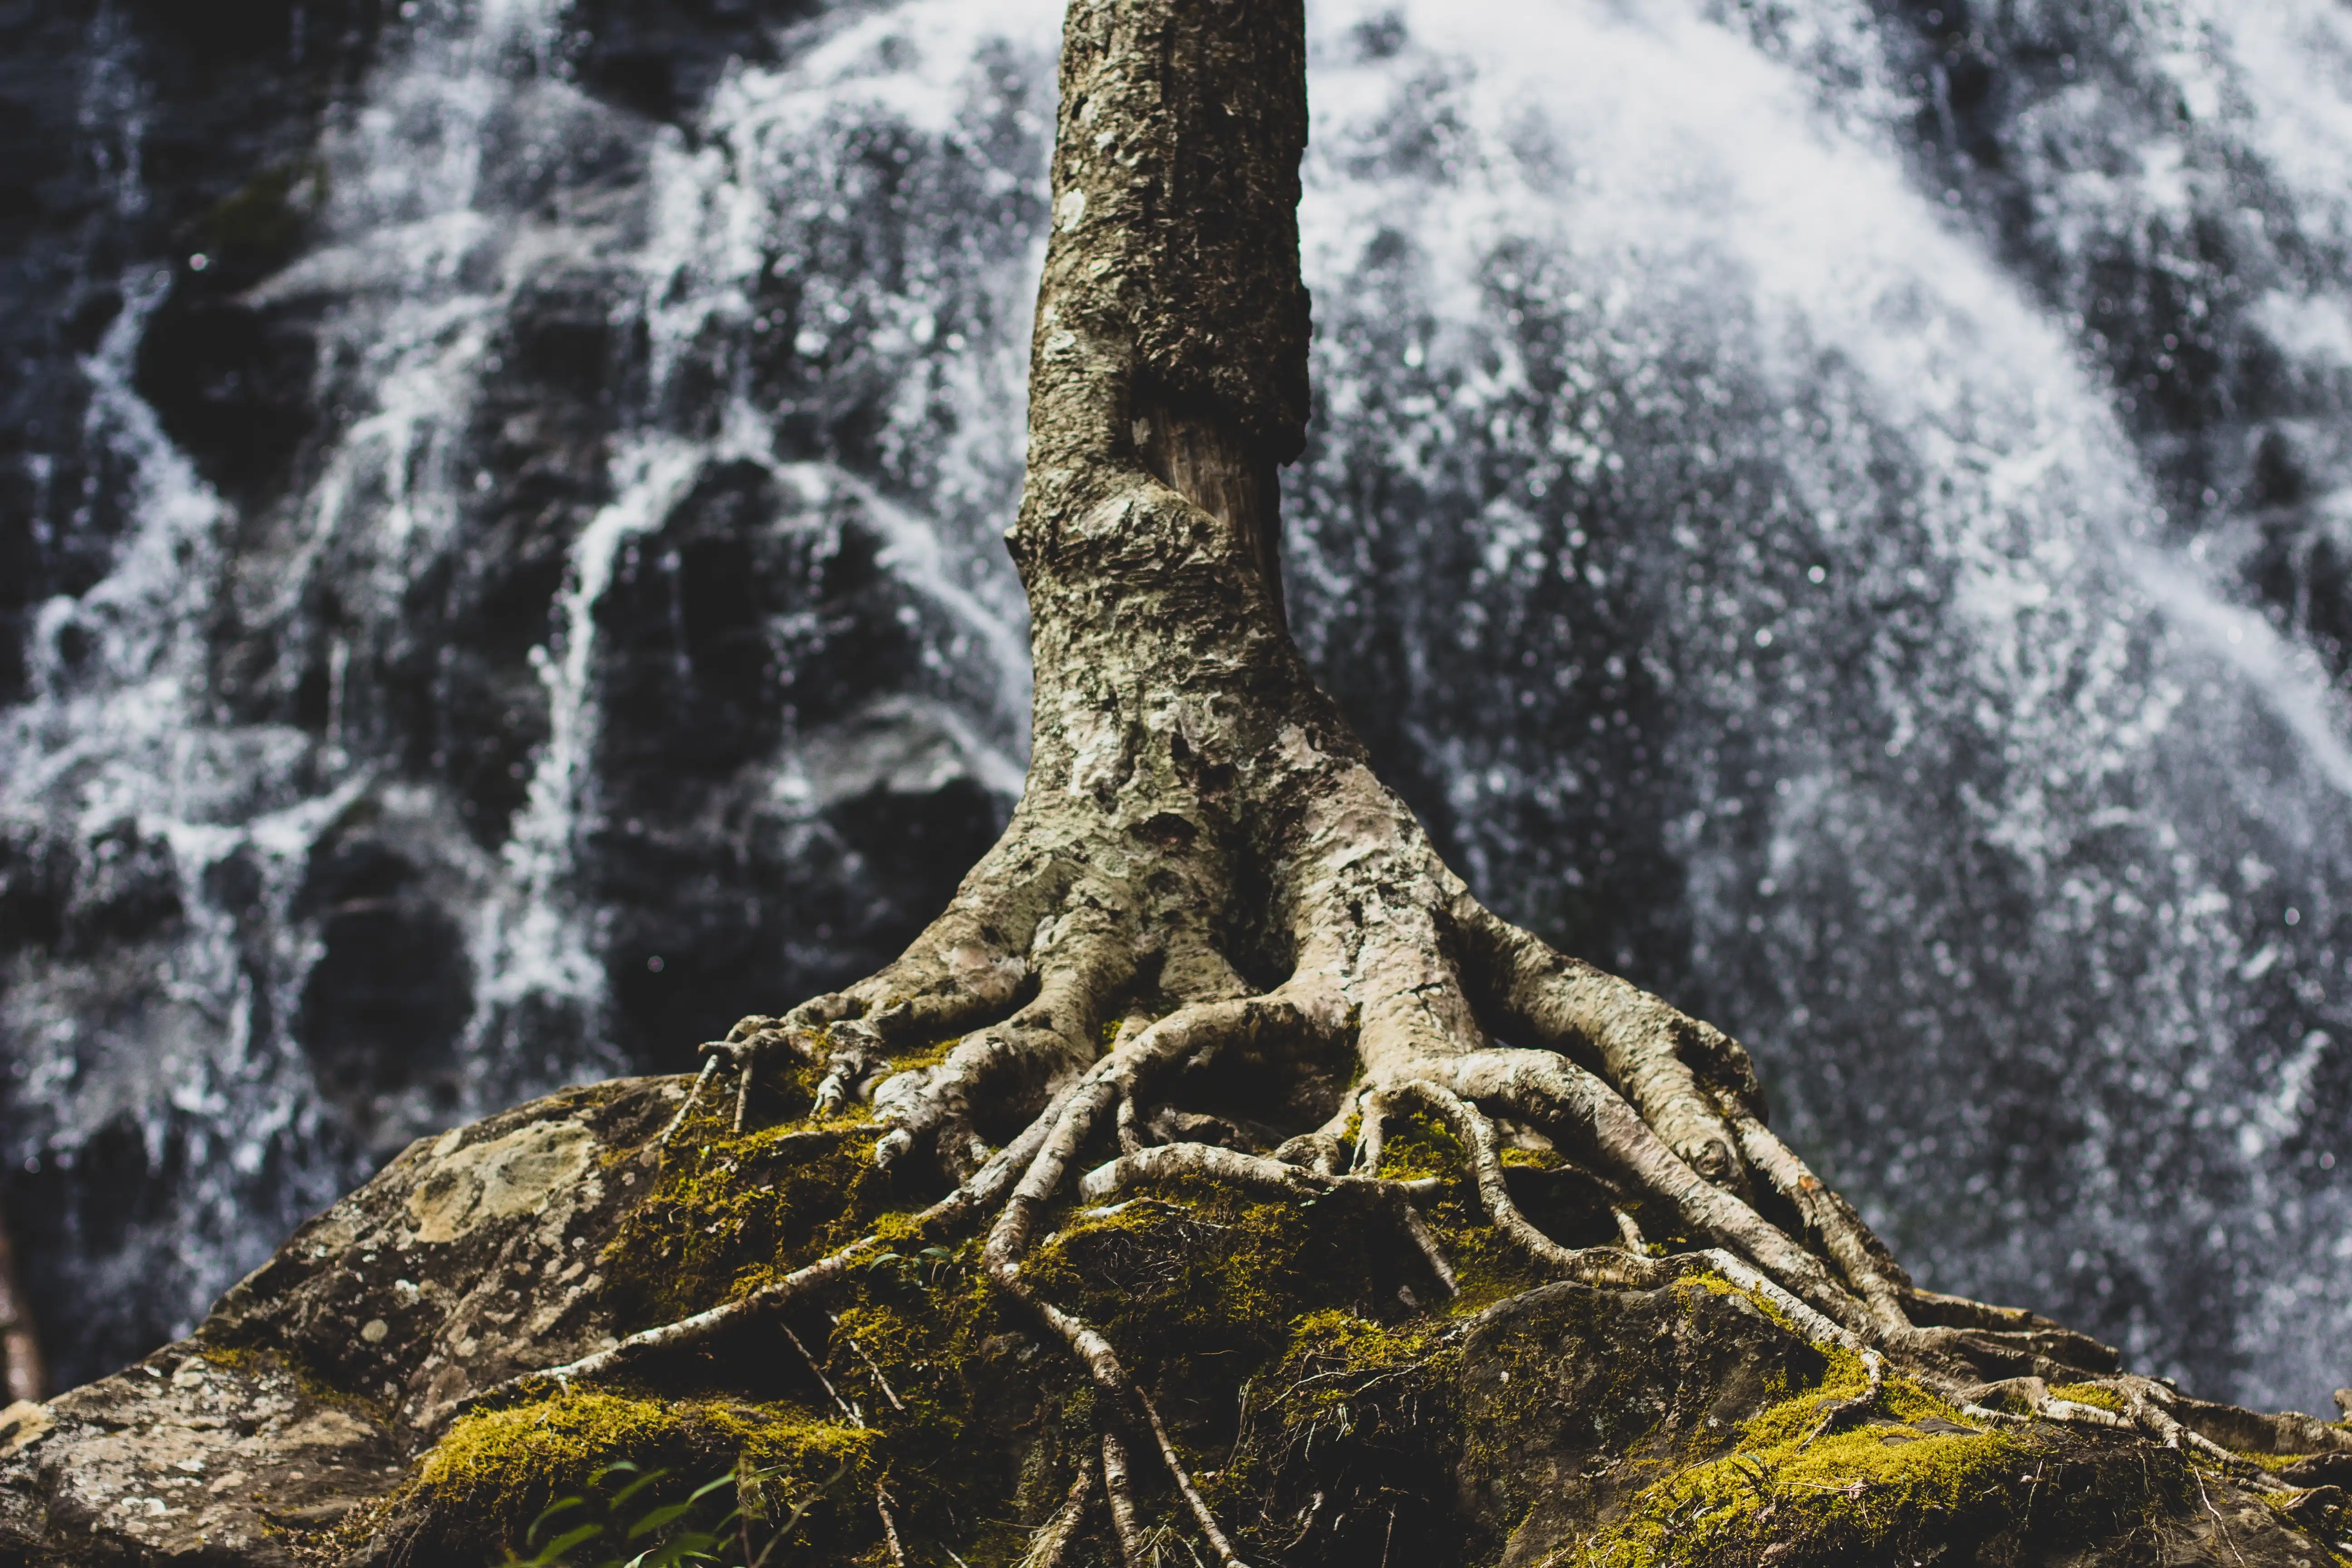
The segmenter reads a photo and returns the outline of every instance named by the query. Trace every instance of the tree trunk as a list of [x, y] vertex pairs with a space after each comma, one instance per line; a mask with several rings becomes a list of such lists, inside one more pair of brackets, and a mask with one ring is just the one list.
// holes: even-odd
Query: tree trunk
[[[289, 1431], [287, 1410], [346, 1424], [351, 1479], [321, 1503], [288, 1436], [235, 1450], [333, 1514], [299, 1561], [420, 1563], [543, 1546], [545, 1508], [635, 1552], [698, 1519], [693, 1497], [644, 1523], [609, 1464], [734, 1465], [740, 1543], [866, 1563], [1667, 1563], [2321, 1561], [2308, 1532], [2337, 1530], [2352, 1435], [2309, 1418], [2229, 1412], [2118, 1370], [2115, 1352], [2028, 1313], [1918, 1291], [1853, 1211], [1769, 1130], [1749, 1058], [1733, 1039], [1494, 916], [1444, 864], [1303, 664], [1282, 619], [1276, 472], [1304, 438], [1308, 320], [1295, 222], [1306, 127], [1304, 16], [1297, 0], [1074, 0], [1066, 35], [1049, 247], [1034, 342], [1028, 480], [1010, 541], [1034, 609], [1034, 761], [1013, 822], [938, 920], [889, 967], [843, 992], [738, 1025], [691, 1085], [608, 1085], [418, 1145], [226, 1299], [168, 1379], [216, 1430]], [[0, 1545], [35, 1540], [58, 1562], [107, 1560], [55, 1500], [164, 1487], [122, 1432], [164, 1394], [125, 1378], [59, 1404], [0, 1474]], [[181, 1531], [220, 1559], [221, 1541], [278, 1539], [224, 1500]], [[2280, 1480], [2239, 1450], [2309, 1455]], [[705, 1092], [731, 1073], [731, 1110]]]
[[[1075, 4], [1066, 30], [1051, 237], [1034, 338], [1028, 481], [1010, 542], [1032, 601], [1035, 675], [1033, 767], [1012, 824], [945, 912], [896, 963], [848, 991], [741, 1025], [721, 1054], [745, 1075], [780, 1056], [823, 1063], [822, 1110], [870, 1096], [887, 1163], [919, 1148], [968, 1177], [1119, 1038], [1111, 1101], [1129, 1152], [1149, 1079], [1238, 1045], [1267, 1064], [1255, 1121], [1290, 1131], [1289, 1159], [1325, 1173], [1373, 1158], [1391, 1105], [1427, 1105], [1477, 1143], [1498, 1111], [1560, 1133], [1627, 1190], [1664, 1205], [1688, 1233], [1740, 1248], [1817, 1309], [1856, 1328], [1904, 1328], [1901, 1270], [1765, 1128], [1748, 1061], [1737, 1044], [1622, 982], [1559, 954], [1485, 910], [1443, 861], [1297, 656], [1280, 613], [1276, 467], [1304, 443], [1308, 308], [1298, 268], [1296, 214], [1306, 130], [1303, 14], [1297, 4]], [[1750, 1206], [1750, 1163], [1819, 1229], [1844, 1282]], [[1572, 1260], [1530, 1230], [1521, 1239], [1564, 1268], [1622, 1280], [1654, 1274], [1620, 1247]], [[944, 1060], [900, 1069], [950, 1037]]]

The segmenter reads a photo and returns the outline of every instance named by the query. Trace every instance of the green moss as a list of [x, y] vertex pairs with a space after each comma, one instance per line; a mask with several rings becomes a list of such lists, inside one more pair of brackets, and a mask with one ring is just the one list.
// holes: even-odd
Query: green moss
[[603, 1257], [624, 1320], [631, 1329], [665, 1321], [740, 1297], [866, 1234], [896, 1200], [891, 1182], [872, 1162], [875, 1135], [869, 1128], [775, 1127], [739, 1136], [690, 1121], [670, 1150], [650, 1190], [621, 1225]]
[[1408, 1372], [1417, 1374], [1426, 1372], [1440, 1356], [1451, 1360], [1454, 1352], [1444, 1325], [1425, 1319], [1396, 1326], [1377, 1324], [1339, 1310], [1310, 1314], [1294, 1325], [1290, 1344], [1269, 1383], [1283, 1390], [1276, 1399], [1292, 1406], [1281, 1417], [1291, 1424], [1334, 1409], [1359, 1396], [1368, 1380]]
[[1027, 1397], [1018, 1402], [1050, 1424], [1066, 1418], [1082, 1380], [1064, 1357], [1049, 1354], [1004, 1319], [997, 1300], [981, 1281], [975, 1243], [950, 1255], [936, 1248], [909, 1259], [910, 1268], [881, 1267], [864, 1273], [837, 1314], [826, 1359], [828, 1374], [879, 1432], [887, 1475], [910, 1535], [950, 1543], [971, 1563], [1014, 1559], [1025, 1532], [1007, 1521], [1017, 1516], [1023, 1453], [989, 1426], [988, 1409], [1003, 1409], [1008, 1385]]
[[1543, 1283], [1547, 1277], [1487, 1221], [1476, 1190], [1467, 1152], [1451, 1129], [1434, 1118], [1418, 1114], [1391, 1118], [1385, 1130], [1379, 1174], [1402, 1181], [1436, 1177], [1445, 1184], [1434, 1196], [1418, 1205], [1456, 1274], [1456, 1289], [1449, 1309], [1457, 1315], [1475, 1311]]
[[1858, 1355], [1830, 1348], [1827, 1369], [1818, 1386], [1770, 1406], [1745, 1424], [1731, 1453], [1671, 1473], [1638, 1494], [1623, 1518], [1556, 1563], [1644, 1568], [1755, 1562], [1769, 1545], [1776, 1559], [1795, 1563], [1895, 1562], [2031, 1525], [2037, 1539], [2050, 1545], [2147, 1512], [2168, 1499], [2176, 1479], [2138, 1464], [2100, 1467], [2051, 1438], [2005, 1428], [1974, 1429], [1950, 1406], [1908, 1378], [1888, 1377], [1874, 1409], [1860, 1422], [1816, 1436], [1828, 1405], [1863, 1392], [1867, 1378]]
[[2282, 1454], [2231, 1448], [2230, 1452], [2259, 1468], [2273, 1472], [2284, 1470], [2311, 1456], [2299, 1454]]
[[2095, 1384], [2078, 1383], [2057, 1385], [2050, 1389], [2051, 1395], [2054, 1398], [2097, 1408], [2120, 1415], [2128, 1413], [2126, 1402], [2116, 1390]]
[[1282, 1560], [1296, 1536], [1295, 1520], [1322, 1494], [1334, 1509], [1424, 1492], [1435, 1466], [1447, 1468], [1460, 1440], [1456, 1393], [1460, 1361], [1458, 1325], [1430, 1319], [1382, 1325], [1344, 1310], [1323, 1310], [1295, 1321], [1283, 1355], [1243, 1384], [1234, 1426], [1239, 1436], [1205, 1488], [1213, 1506], [1244, 1529], [1244, 1555], [1248, 1561]]
[[438, 1497], [480, 1517], [511, 1517], [526, 1507], [542, 1507], [559, 1492], [584, 1486], [594, 1471], [614, 1462], [673, 1458], [688, 1428], [682, 1407], [668, 1402], [583, 1392], [460, 1419], [428, 1454], [418, 1479]]
[[218, 1344], [206, 1340], [200, 1335], [194, 1342], [197, 1354], [208, 1363], [248, 1376], [257, 1377], [282, 1366], [279, 1357], [249, 1347]]
[[[1019, 1556], [987, 1545], [997, 1534], [1024, 1539], [1015, 1499], [1022, 1455], [1036, 1451], [1034, 1430], [1014, 1445], [981, 1413], [1006, 1411], [1006, 1389], [1050, 1425], [1092, 1407], [1076, 1369], [1031, 1339], [1034, 1324], [1005, 1322], [1000, 1302], [982, 1279], [977, 1239], [945, 1247], [915, 1223], [934, 1189], [906, 1188], [872, 1161], [877, 1131], [861, 1113], [813, 1126], [803, 1120], [737, 1136], [730, 1131], [731, 1101], [704, 1107], [680, 1129], [649, 1188], [601, 1255], [625, 1328], [664, 1321], [741, 1296], [868, 1235], [878, 1243], [857, 1267], [788, 1320], [864, 1426], [869, 1477], [888, 1486], [901, 1529], [912, 1539], [948, 1542], [972, 1564]], [[751, 1329], [742, 1345], [757, 1355], [757, 1381], [806, 1401], [825, 1402], [792, 1348], [771, 1330]], [[744, 1368], [712, 1365], [695, 1374], [740, 1387]], [[623, 1431], [580, 1447], [627, 1458]], [[759, 1442], [744, 1442], [746, 1465], [769, 1463]], [[784, 1081], [787, 1106], [814, 1084]]]
[[[1821, 1423], [1822, 1405], [1862, 1387], [1860, 1363], [1851, 1356], [1835, 1365], [1821, 1388], [1770, 1407], [1748, 1423], [1731, 1455], [1677, 1471], [1640, 1492], [1626, 1518], [1580, 1548], [1570, 1560], [1580, 1563], [1695, 1564], [1745, 1561], [1766, 1543], [1802, 1542], [1807, 1557], [1897, 1556], [1916, 1544], [1942, 1544], [1958, 1521], [1972, 1514], [2006, 1517], [2017, 1469], [2014, 1438], [2005, 1432], [1925, 1436], [1877, 1423], [1804, 1440]], [[1921, 1394], [1906, 1400], [1890, 1386], [1889, 1405], [1932, 1402]]]
[[894, 1054], [891, 1059], [891, 1070], [895, 1072], [919, 1069], [941, 1065], [961, 1042], [962, 1037], [953, 1037], [940, 1041], [926, 1048], [906, 1054]]
[[[2031, 1433], [1955, 1432], [1914, 1424], [1958, 1418], [1915, 1383], [1889, 1377], [1871, 1422], [1813, 1436], [1830, 1404], [1864, 1386], [1858, 1356], [1801, 1357], [1763, 1387], [1768, 1404], [1725, 1453], [1727, 1430], [1660, 1438], [1657, 1366], [1608, 1352], [1623, 1340], [1614, 1293], [1573, 1291], [1523, 1324], [1517, 1315], [1475, 1331], [1481, 1372], [1475, 1388], [1464, 1381], [1469, 1312], [1545, 1282], [1486, 1221], [1462, 1150], [1443, 1124], [1400, 1117], [1391, 1124], [1382, 1173], [1438, 1178], [1440, 1191], [1423, 1204], [1462, 1289], [1454, 1301], [1414, 1304], [1398, 1295], [1400, 1279], [1419, 1289], [1423, 1265], [1384, 1204], [1349, 1191], [1315, 1200], [1265, 1202], [1227, 1186], [1184, 1179], [1105, 1208], [1057, 1209], [1042, 1219], [1025, 1276], [1045, 1296], [1106, 1335], [1166, 1418], [1220, 1515], [1242, 1533], [1245, 1557], [1273, 1560], [1321, 1508], [1329, 1531], [1427, 1494], [1433, 1476], [1511, 1474], [1515, 1435], [1559, 1395], [1556, 1363], [1583, 1358], [1591, 1408], [1578, 1408], [1610, 1455], [1613, 1475], [1641, 1489], [1605, 1531], [1562, 1562], [1636, 1565], [1754, 1562], [1767, 1546], [1795, 1543], [1798, 1562], [1899, 1560], [1902, 1553], [2015, 1519], [2020, 1476], [2037, 1473], [2043, 1441]], [[833, 1481], [812, 1519], [804, 1558], [880, 1563], [873, 1487], [885, 1486], [916, 1559], [1001, 1567], [1020, 1560], [1029, 1532], [1095, 1449], [1094, 1390], [1078, 1367], [1026, 1313], [1013, 1310], [986, 1285], [979, 1241], [947, 1246], [918, 1230], [908, 1194], [871, 1163], [876, 1130], [861, 1120], [732, 1134], [731, 1104], [708, 1107], [685, 1128], [603, 1258], [630, 1324], [664, 1321], [743, 1293], [865, 1235], [877, 1236], [869, 1260], [787, 1316], [850, 1414], [819, 1392], [800, 1368], [797, 1352], [751, 1327], [741, 1345], [758, 1358], [748, 1391], [798, 1403], [755, 1404], [581, 1392], [462, 1421], [424, 1463], [416, 1484], [436, 1516], [472, 1521], [463, 1541], [521, 1546], [518, 1536], [551, 1500], [576, 1492], [616, 1460], [665, 1471], [681, 1492], [736, 1466], [740, 1473], [776, 1472], [763, 1507], [785, 1508]], [[1512, 1160], [1514, 1191], [1595, 1202], [1538, 1157]], [[1433, 1501], [1424, 1521], [1428, 1551], [1486, 1529]], [[1675, 1294], [1738, 1296], [1787, 1326], [1771, 1301], [1702, 1274], [1681, 1281]], [[742, 1393], [751, 1362], [680, 1366], [689, 1390], [704, 1376]], [[1186, 1530], [1172, 1492], [1148, 1482], [1141, 1501], [1158, 1522]]]
[[[1685, 1276], [1676, 1280], [1673, 1288], [1684, 1291], [1698, 1289], [1721, 1297], [1735, 1297], [1744, 1301], [1780, 1327], [1801, 1337], [1806, 1337], [1780, 1304], [1769, 1297], [1737, 1284], [1722, 1275], [1710, 1269]], [[1849, 1352], [1843, 1352], [1857, 1380], [1864, 1377], [1859, 1358]], [[1864, 1384], [1857, 1381], [1857, 1390]]]
[[[648, 1509], [733, 1468], [739, 1475], [757, 1475], [767, 1494], [745, 1500], [771, 1514], [789, 1506], [783, 1500], [856, 1493], [877, 1471], [874, 1434], [845, 1424], [816, 1420], [790, 1406], [648, 1399], [577, 1391], [525, 1405], [464, 1417], [427, 1453], [414, 1482], [441, 1518], [463, 1521], [475, 1540], [510, 1552], [522, 1550], [532, 1521], [561, 1499], [592, 1494], [616, 1464], [635, 1467], [636, 1475], [659, 1473], [645, 1500]], [[837, 1507], [813, 1521], [814, 1538], [855, 1538], [864, 1521], [854, 1510]]]
[[1467, 1172], [1467, 1154], [1451, 1128], [1433, 1118], [1417, 1113], [1390, 1119], [1384, 1129], [1379, 1175], [1399, 1180], [1458, 1177]]
[[[1416, 1111], [1391, 1119], [1386, 1129], [1380, 1173], [1396, 1179], [1438, 1178], [1445, 1184], [1433, 1198], [1417, 1201], [1456, 1271], [1458, 1289], [1450, 1309], [1457, 1314], [1472, 1312], [1544, 1283], [1550, 1277], [1489, 1223], [1476, 1188], [1467, 1152], [1448, 1124]], [[1566, 1246], [1617, 1245], [1620, 1235], [1605, 1188], [1554, 1152], [1505, 1149], [1499, 1152], [1517, 1207], [1537, 1228]], [[1643, 1211], [1640, 1217], [1647, 1232], [1678, 1247], [1685, 1243], [1667, 1217]]]
[[1310, 1311], [1372, 1290], [1362, 1226], [1318, 1226], [1315, 1208], [1287, 1202], [1260, 1203], [1217, 1185], [1186, 1181], [1105, 1209], [1081, 1211], [1033, 1256], [1024, 1271], [1047, 1295], [1103, 1328], [1139, 1374], [1155, 1381], [1164, 1370], [1208, 1361], [1238, 1381], [1280, 1352], [1292, 1323]]
[[[761, 1372], [799, 1402], [756, 1405], [717, 1398], [663, 1400], [585, 1391], [464, 1420], [432, 1453], [418, 1480], [437, 1517], [483, 1521], [466, 1537], [511, 1547], [551, 1500], [579, 1493], [601, 1469], [617, 1461], [665, 1471], [679, 1494], [730, 1468], [759, 1479], [745, 1495], [773, 1517], [821, 1491], [824, 1500], [800, 1532], [809, 1544], [794, 1561], [881, 1562], [874, 1486], [887, 1486], [901, 1531], [910, 1542], [945, 1542], [974, 1566], [1016, 1561], [1026, 1539], [1022, 1465], [1047, 1453], [1066, 1486], [1070, 1460], [1053, 1434], [1073, 1421], [1091, 1443], [1091, 1399], [1076, 1367], [1033, 1339], [1029, 1322], [1009, 1323], [981, 1276], [976, 1240], [953, 1249], [922, 1243], [900, 1215], [886, 1215], [879, 1228], [893, 1233], [904, 1250], [883, 1250], [788, 1321], [852, 1415], [833, 1405], [775, 1330], [751, 1331]], [[818, 1235], [864, 1234], [837, 1193], [831, 1217], [813, 1227]], [[1016, 1443], [1000, 1424], [1008, 1416], [1027, 1426]], [[743, 1380], [739, 1367], [717, 1369], [721, 1384]]]

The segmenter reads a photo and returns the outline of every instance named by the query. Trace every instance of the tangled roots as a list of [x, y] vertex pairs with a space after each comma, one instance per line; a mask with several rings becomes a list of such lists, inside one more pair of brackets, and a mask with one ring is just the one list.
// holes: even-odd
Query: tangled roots
[[[1422, 1211], [1447, 1184], [1381, 1174], [1391, 1129], [1411, 1117], [1451, 1132], [1483, 1218], [1536, 1273], [1601, 1287], [1652, 1288], [1705, 1272], [1754, 1296], [1814, 1342], [1861, 1356], [1867, 1385], [1824, 1412], [1814, 1436], [1876, 1405], [1889, 1352], [1956, 1394], [1971, 1390], [1983, 1352], [2048, 1342], [2056, 1325], [1918, 1291], [1856, 1214], [1766, 1127], [1753, 1070], [1738, 1044], [1623, 981], [1568, 958], [1486, 910], [1426, 852], [1377, 919], [1361, 896], [1293, 900], [1306, 927], [1289, 981], [1255, 992], [1198, 931], [1150, 931], [1113, 886], [1063, 878], [1024, 952], [1000, 938], [1010, 918], [970, 892], [906, 956], [866, 982], [773, 1017], [747, 1017], [716, 1043], [659, 1142], [666, 1146], [722, 1071], [734, 1073], [736, 1127], [749, 1115], [755, 1076], [785, 1061], [816, 1076], [814, 1117], [839, 1117], [867, 1102], [884, 1164], [929, 1148], [956, 1185], [911, 1223], [933, 1240], [979, 1237], [989, 1285], [1048, 1331], [1099, 1391], [1100, 1455], [1033, 1541], [1033, 1563], [1062, 1562], [1097, 1487], [1129, 1563], [1147, 1555], [1135, 1515], [1130, 1438], [1154, 1457], [1221, 1564], [1241, 1563], [1150, 1400], [1103, 1331], [1035, 1289], [1023, 1265], [1061, 1205], [1109, 1203], [1131, 1189], [1184, 1180], [1292, 1204], [1347, 1194], [1389, 1215], [1449, 1294], [1457, 1272]], [[1325, 1120], [1265, 1152], [1238, 1145], [1230, 1123], [1150, 1099], [1213, 1062], [1263, 1074], [1353, 1054], [1356, 1081], [1326, 1101]], [[486, 1393], [597, 1378], [822, 1291], [879, 1251], [870, 1235], [728, 1303]], [[1505, 1142], [1532, 1132], [1609, 1193], [1616, 1239], [1567, 1247], [1523, 1213], [1506, 1177]], [[2121, 1425], [2178, 1445], [2211, 1447], [2168, 1415], [2161, 1387], [2129, 1379], [2116, 1384], [2126, 1415], [2027, 1391], [2024, 1417]], [[1638, 1212], [1697, 1244], [1673, 1257], [1646, 1241]], [[1020, 1131], [992, 1149], [982, 1129], [1010, 1125]]]

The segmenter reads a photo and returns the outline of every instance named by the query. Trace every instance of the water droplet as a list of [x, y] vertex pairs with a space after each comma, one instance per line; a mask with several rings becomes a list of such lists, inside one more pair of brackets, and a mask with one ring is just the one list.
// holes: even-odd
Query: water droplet
[[664, 958], [658, 954], [648, 956], [646, 962], [646, 968], [650, 973], [662, 973], [666, 966]]

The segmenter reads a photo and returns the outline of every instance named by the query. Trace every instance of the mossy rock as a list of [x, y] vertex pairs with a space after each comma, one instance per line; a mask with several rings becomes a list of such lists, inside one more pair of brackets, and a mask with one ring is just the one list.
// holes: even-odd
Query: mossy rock
[[[646, 1539], [713, 1521], [740, 1501], [792, 1542], [771, 1562], [886, 1564], [885, 1506], [912, 1563], [1010, 1568], [1098, 1450], [1097, 1394], [1055, 1342], [983, 1282], [977, 1237], [922, 1235], [912, 1216], [940, 1191], [936, 1174], [872, 1164], [872, 1129], [856, 1118], [809, 1126], [804, 1081], [772, 1087], [742, 1136], [712, 1107], [655, 1148], [684, 1090], [680, 1079], [637, 1079], [568, 1092], [420, 1144], [298, 1234], [188, 1341], [15, 1422], [0, 1461], [0, 1568], [188, 1562], [243, 1565], [493, 1564], [575, 1519], [657, 1521]], [[2322, 1568], [2339, 1522], [2323, 1489], [2265, 1503], [2230, 1477], [2141, 1441], [2032, 1425], [1994, 1430], [1898, 1378], [1858, 1423], [1818, 1431], [1825, 1409], [1862, 1384], [1855, 1358], [1811, 1344], [1775, 1310], [1717, 1277], [1638, 1292], [1539, 1281], [1480, 1220], [1450, 1138], [1412, 1122], [1391, 1130], [1388, 1173], [1441, 1178], [1423, 1207], [1460, 1277], [1450, 1295], [1385, 1205], [1356, 1195], [1279, 1204], [1185, 1183], [1047, 1212], [1025, 1273], [1045, 1298], [1098, 1325], [1152, 1397], [1208, 1500], [1251, 1564], [1759, 1564], [2240, 1563]], [[512, 1374], [578, 1357], [655, 1320], [726, 1301], [861, 1235], [884, 1243], [825, 1294], [600, 1384], [477, 1399]], [[1510, 1180], [1558, 1234], [1608, 1224], [1603, 1194], [1538, 1154], [1514, 1162]], [[1202, 1549], [1144, 1435], [1131, 1432], [1144, 1526], [1170, 1562]], [[1118, 1560], [1098, 1507], [1069, 1568]], [[2105, 1390], [2088, 1383], [2059, 1392], [2094, 1405]]]

